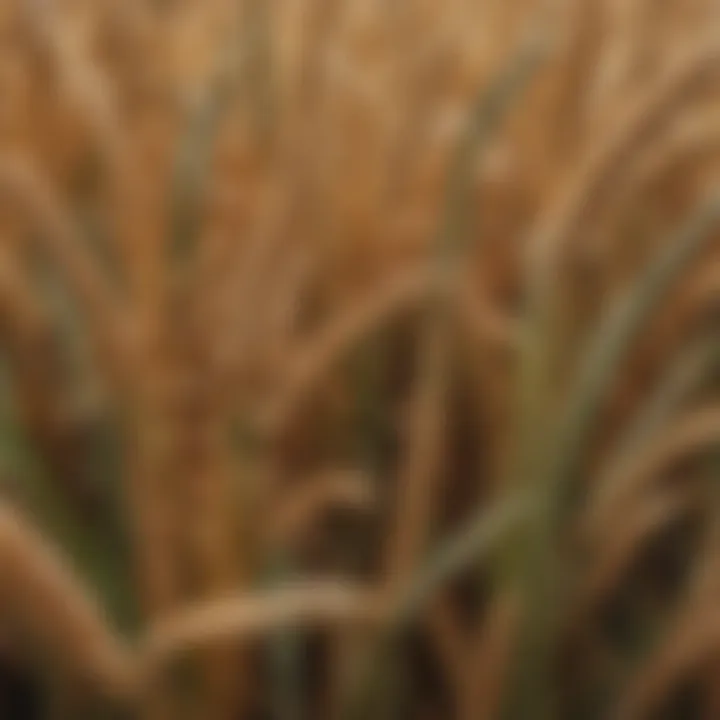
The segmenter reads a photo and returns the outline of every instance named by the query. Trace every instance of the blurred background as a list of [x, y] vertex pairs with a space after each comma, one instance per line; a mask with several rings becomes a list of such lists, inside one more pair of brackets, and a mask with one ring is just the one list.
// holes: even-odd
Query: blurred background
[[720, 718], [720, 218], [720, 5], [711, 0], [0, 0], [0, 717], [4, 719], [291, 720], [619, 720]]

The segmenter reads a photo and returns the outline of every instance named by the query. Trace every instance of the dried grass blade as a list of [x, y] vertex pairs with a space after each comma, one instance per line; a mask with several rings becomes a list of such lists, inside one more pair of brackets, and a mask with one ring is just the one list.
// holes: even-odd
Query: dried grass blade
[[323, 628], [351, 625], [374, 626], [382, 622], [387, 612], [382, 596], [373, 590], [332, 581], [316, 581], [284, 589], [213, 600], [177, 612], [155, 623], [150, 629], [142, 647], [149, 672], [157, 670], [181, 654], [228, 638], [242, 641], [257, 640], [272, 631], [295, 626], [317, 626]]
[[[550, 678], [559, 622], [562, 614], [561, 583], [562, 579], [559, 568], [559, 540], [575, 488], [575, 476], [600, 417], [600, 410], [620, 366], [642, 326], [686, 268], [715, 237], [713, 231], [720, 217], [720, 201], [712, 197], [700, 204], [680, 230], [672, 236], [634, 287], [609, 310], [584, 354], [577, 377], [548, 448], [538, 455], [533, 454], [534, 441], [526, 450], [523, 467], [533, 474], [519, 478], [523, 484], [538, 483], [542, 499], [541, 508], [511, 559], [518, 563], [515, 578], [520, 582], [523, 597], [534, 599], [525, 614], [517, 652], [517, 674], [511, 687], [512, 705], [508, 707], [511, 717], [524, 717], [529, 711], [539, 718], [554, 717], [554, 691]], [[537, 326], [531, 326], [530, 334], [537, 342], [548, 343], [549, 337], [535, 337]], [[540, 463], [540, 470], [532, 472], [532, 459]]]
[[136, 676], [131, 649], [109, 627], [103, 613], [90, 590], [86, 589], [65, 563], [24, 521], [14, 510], [6, 505], [0, 508], [0, 574], [2, 578], [2, 601], [10, 610], [25, 632], [32, 634], [85, 679], [93, 681], [103, 692], [122, 697], [133, 691]]
[[667, 429], [647, 442], [645, 446], [613, 475], [605, 477], [603, 485], [599, 484], [586, 513], [585, 528], [589, 537], [602, 536], [604, 527], [626, 503], [644, 495], [652, 482], [662, 476], [663, 472], [680, 460], [712, 449], [720, 437], [720, 411], [716, 406], [692, 412], [671, 425]]
[[35, 240], [63, 272], [66, 280], [88, 320], [88, 328], [113, 379], [120, 383], [124, 381], [131, 362], [125, 320], [120, 305], [110, 290], [110, 286], [100, 269], [85, 249], [74, 222], [65, 211], [62, 203], [42, 177], [35, 172], [33, 168], [22, 160], [7, 158], [0, 165], [0, 192], [5, 194], [24, 211], [36, 230]]

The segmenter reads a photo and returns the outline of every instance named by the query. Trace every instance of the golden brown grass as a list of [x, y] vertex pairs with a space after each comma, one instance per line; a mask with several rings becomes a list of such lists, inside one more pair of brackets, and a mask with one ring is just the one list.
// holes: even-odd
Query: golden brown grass
[[[0, 5], [0, 320], [5, 395], [0, 480], [21, 508], [0, 517], [1, 608], [22, 617], [22, 633], [103, 698], [141, 716], [219, 718], [496, 718], [713, 716], [718, 645], [715, 614], [718, 413], [714, 334], [718, 295], [717, 201], [717, 139], [720, 15], [711, 0], [653, 3], [646, 0], [401, 0], [203, 0], [8, 0]], [[187, 659], [189, 683], [174, 675]]]

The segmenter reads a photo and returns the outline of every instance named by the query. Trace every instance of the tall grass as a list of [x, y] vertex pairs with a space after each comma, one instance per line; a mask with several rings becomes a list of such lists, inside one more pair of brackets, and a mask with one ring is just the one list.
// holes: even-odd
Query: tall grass
[[467, 0], [206, 0], [201, 3], [140, 0], [9, 0], [0, 6], [0, 338], [2, 377], [0, 403], [0, 638], [6, 627], [11, 654], [27, 655], [43, 692], [73, 698], [64, 716], [81, 718], [117, 712], [148, 718], [486, 718], [715, 717], [720, 633], [714, 605], [718, 559], [715, 451], [720, 435], [715, 380], [718, 283], [716, 82], [720, 73], [720, 13], [713, 2]]

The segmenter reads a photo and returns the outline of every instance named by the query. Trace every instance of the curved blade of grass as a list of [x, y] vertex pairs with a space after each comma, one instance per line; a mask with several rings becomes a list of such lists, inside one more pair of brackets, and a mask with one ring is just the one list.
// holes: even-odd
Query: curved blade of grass
[[414, 409], [407, 456], [400, 471], [398, 499], [396, 503], [400, 513], [388, 552], [388, 569], [394, 579], [413, 569], [418, 553], [422, 552], [423, 536], [431, 519], [431, 509], [434, 502], [434, 483], [443, 450], [438, 436], [442, 433], [444, 407], [447, 390], [451, 324], [447, 316], [451, 306], [451, 291], [470, 243], [477, 237], [471, 225], [472, 195], [475, 185], [475, 170], [482, 151], [487, 148], [506, 115], [528, 86], [549, 50], [549, 41], [544, 33], [533, 35], [488, 88], [483, 88], [470, 113], [467, 123], [454, 152], [447, 183], [445, 200], [435, 245], [435, 268], [439, 281], [430, 297], [420, 341]]
[[5, 472], [19, 484], [21, 495], [42, 526], [65, 550], [100, 594], [111, 614], [121, 627], [129, 629], [136, 627], [138, 618], [131, 578], [127, 574], [124, 559], [114, 543], [96, 533], [91, 532], [74, 511], [72, 506], [49, 477], [39, 456], [34, 451], [14, 416], [8, 378], [3, 372], [0, 378], [0, 464]]
[[[488, 145], [492, 135], [534, 75], [549, 48], [545, 35], [538, 34], [532, 36], [490, 86], [482, 91], [470, 114], [469, 120], [458, 144], [450, 170], [443, 213], [436, 243], [437, 267], [442, 280], [452, 280], [464, 250], [473, 237], [470, 227], [471, 195], [474, 184], [474, 173], [479, 151]], [[363, 676], [358, 694], [352, 698], [343, 715], [347, 720], [364, 717], [388, 710], [385, 700], [392, 692], [382, 684], [392, 674], [398, 638], [419, 609], [439, 584], [476, 558], [479, 549], [492, 544], [496, 535], [504, 536], [504, 531], [517, 520], [518, 509], [514, 505], [505, 513], [493, 514], [496, 523], [487, 524], [485, 513], [481, 513], [469, 529], [440, 550], [424, 571], [420, 571], [401, 598], [396, 616], [371, 652], [370, 672]], [[440, 291], [429, 309], [428, 347], [420, 350], [429, 356], [436, 356], [437, 327], [442, 321], [448, 303], [442, 281]], [[438, 370], [437, 362], [426, 363], [428, 372]]]
[[585, 530], [589, 522], [593, 526], [595, 508], [606, 504], [607, 491], [619, 478], [626, 477], [625, 468], [631, 468], [638, 454], [654, 439], [657, 432], [662, 431], [670, 417], [691, 394], [710, 380], [720, 358], [720, 346], [715, 338], [702, 338], [689, 348], [684, 348], [657, 388], [645, 403], [639, 408], [603, 466], [598, 478], [594, 481], [585, 504], [587, 508], [592, 510], [590, 515], [586, 514], [583, 519]]
[[440, 545], [400, 594], [400, 598], [366, 664], [358, 685], [354, 690], [341, 716], [343, 720], [363, 720], [374, 716], [378, 699], [377, 690], [392, 671], [398, 641], [429, 604], [437, 590], [462, 572], [494, 555], [530, 516], [536, 504], [536, 498], [528, 495], [503, 501], [497, 508], [479, 511], [464, 529]]
[[519, 423], [520, 467], [511, 470], [522, 478], [533, 466], [534, 458], [526, 459], [525, 449], [529, 447], [535, 452], [545, 438], [538, 439], [538, 429], [542, 424], [552, 391], [550, 376], [553, 370], [555, 343], [549, 341], [551, 335], [555, 336], [559, 296], [555, 289], [558, 279], [559, 261], [571, 241], [580, 235], [590, 213], [605, 203], [611, 189], [618, 187], [618, 179], [627, 172], [629, 162], [634, 165], [637, 152], [645, 148], [657, 135], [657, 130], [695, 95], [715, 79], [720, 58], [717, 42], [713, 40], [692, 47], [667, 73], [662, 73], [657, 83], [639, 96], [624, 115], [591, 145], [587, 155], [567, 183], [567, 192], [559, 195], [560, 203], [549, 206], [527, 246], [529, 260], [527, 289], [530, 315], [521, 362], [520, 413]]
[[595, 487], [591, 502], [585, 506], [583, 531], [586, 538], [601, 537], [603, 530], [629, 502], [637, 501], [645, 495], [654, 491], [653, 483], [665, 476], [669, 469], [677, 466], [684, 459], [699, 458], [713, 448], [720, 436], [720, 411], [715, 403], [707, 407], [681, 414], [675, 422], [671, 423], [647, 443], [639, 447], [637, 453], [621, 466], [617, 475], [608, 475], [603, 477], [604, 484]]
[[93, 588], [87, 587], [76, 572], [46, 539], [10, 502], [0, 505], [0, 567], [2, 574], [3, 613], [6, 620], [11, 619], [40, 648], [44, 658], [50, 658], [86, 682], [91, 682], [108, 697], [126, 697], [135, 691], [137, 676], [132, 650], [123, 638], [107, 622], [105, 609], [98, 604]]
[[708, 716], [712, 716], [712, 709], [717, 707], [717, 691], [715, 681], [717, 639], [714, 635], [718, 566], [718, 549], [720, 545], [720, 516], [719, 512], [720, 486], [718, 475], [720, 457], [717, 444], [700, 471], [705, 473], [709, 482], [707, 525], [698, 558], [691, 570], [686, 597], [679, 607], [673, 622], [650, 650], [655, 651], [645, 653], [640, 662], [636, 663], [617, 700], [616, 713], [618, 717], [650, 717], [693, 670], [702, 668], [711, 679]]
[[[396, 503], [398, 509], [386, 555], [386, 570], [390, 584], [402, 586], [424, 550], [435, 501], [435, 485], [442, 448], [441, 434], [446, 391], [450, 325], [447, 321], [450, 297], [448, 293], [465, 257], [465, 252], [476, 235], [471, 228], [472, 194], [475, 184], [475, 171], [480, 153], [486, 148], [509, 110], [529, 84], [549, 48], [545, 34], [535, 34], [521, 48], [490, 86], [483, 89], [472, 109], [453, 156], [449, 172], [444, 205], [435, 246], [435, 266], [439, 281], [436, 292], [431, 295], [420, 341], [415, 409], [406, 457], [401, 466]], [[375, 712], [388, 713], [392, 693], [388, 687], [378, 688], [376, 684], [372, 690], [377, 702]], [[393, 664], [392, 638], [382, 654], [385, 662]], [[375, 683], [382, 678], [375, 674]]]
[[713, 231], [720, 220], [720, 195], [716, 194], [700, 204], [681, 229], [672, 235], [652, 261], [644, 275], [626, 295], [605, 316], [585, 353], [574, 389], [570, 394], [567, 408], [564, 414], [555, 450], [552, 475], [559, 493], [566, 490], [595, 430], [602, 403], [610, 390], [618, 369], [627, 355], [633, 341], [649, 318], [680, 276], [692, 262], [715, 237]]
[[716, 338], [701, 338], [698, 342], [687, 348], [683, 348], [673, 364], [647, 402], [640, 407], [623, 434], [609, 464], [613, 466], [631, 455], [637, 447], [650, 438], [692, 393], [700, 388], [705, 381], [709, 380], [720, 359], [720, 344]]
[[172, 188], [171, 211], [171, 234], [170, 257], [176, 260], [187, 258], [193, 251], [198, 235], [204, 192], [204, 184], [208, 174], [214, 140], [224, 115], [246, 89], [250, 94], [258, 133], [264, 139], [272, 137], [277, 104], [272, 85], [272, 53], [270, 31], [270, 8], [266, 2], [253, 0], [240, 15], [241, 21], [233, 32], [230, 46], [223, 49], [218, 70], [205, 94], [190, 111], [186, 130], [177, 152]]
[[466, 528], [444, 542], [434, 551], [402, 593], [391, 623], [397, 632], [403, 632], [419, 616], [438, 589], [470, 567], [493, 555], [515, 530], [535, 514], [538, 498], [531, 494], [526, 494], [500, 503], [498, 507], [488, 510], [480, 510], [467, 524]]
[[[611, 716], [623, 720], [632, 720], [659, 717], [664, 701], [688, 679], [694, 672], [712, 668], [712, 663], [716, 662], [720, 640], [720, 625], [717, 618], [716, 588], [703, 587], [700, 595], [689, 594], [654, 633], [651, 641], [637, 653], [639, 657], [627, 670], [619, 693], [615, 696]], [[713, 570], [717, 569], [717, 558], [713, 557]]]
[[494, 80], [489, 87], [482, 90], [470, 112], [465, 128], [455, 149], [446, 187], [442, 219], [435, 248], [440, 262], [449, 262], [462, 257], [462, 253], [474, 239], [470, 219], [472, 207], [472, 191], [476, 187], [475, 174], [480, 151], [488, 147], [493, 135], [514, 105], [523, 95], [551, 49], [550, 39], [544, 32], [533, 35]]
[[213, 143], [224, 115], [245, 90], [251, 91], [259, 127], [268, 127], [274, 111], [273, 95], [270, 86], [270, 9], [265, 2], [254, 0], [239, 14], [237, 27], [233, 28], [229, 44], [219, 50], [218, 68], [207, 89], [190, 110], [184, 135], [177, 150], [171, 193], [170, 257], [174, 260], [184, 260], [194, 251], [199, 229], [205, 185], [211, 160]]
[[692, 214], [684, 226], [666, 242], [643, 276], [628, 294], [612, 307], [601, 323], [584, 355], [579, 372], [547, 455], [541, 458], [540, 476], [533, 479], [543, 488], [543, 506], [518, 549], [519, 579], [523, 598], [533, 598], [524, 620], [518, 652], [518, 666], [516, 678], [509, 690], [508, 718], [555, 718], [551, 673], [555, 637], [562, 612], [557, 597], [560, 583], [558, 533], [563, 526], [579, 464], [588, 447], [601, 415], [599, 411], [618, 370], [643, 324], [656, 308], [680, 275], [714, 237], [712, 231], [720, 219], [720, 199], [715, 195], [701, 204]]
[[94, 255], [87, 251], [78, 223], [47, 178], [30, 163], [19, 157], [6, 157], [0, 163], [0, 192], [7, 195], [32, 224], [30, 232], [19, 234], [17, 239], [25, 243], [25, 248], [52, 263], [53, 267], [63, 279], [86, 323], [86, 329], [111, 381], [122, 386], [129, 361], [125, 330], [124, 314], [113, 289]]

